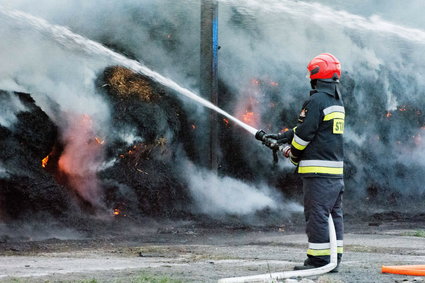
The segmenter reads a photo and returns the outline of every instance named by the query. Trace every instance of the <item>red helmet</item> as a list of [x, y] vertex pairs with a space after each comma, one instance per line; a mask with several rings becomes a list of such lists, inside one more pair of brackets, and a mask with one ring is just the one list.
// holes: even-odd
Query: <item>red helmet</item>
[[308, 72], [310, 79], [331, 79], [336, 75], [338, 79], [341, 77], [341, 66], [339, 61], [336, 57], [331, 54], [327, 53], [322, 53], [311, 60], [307, 66]]

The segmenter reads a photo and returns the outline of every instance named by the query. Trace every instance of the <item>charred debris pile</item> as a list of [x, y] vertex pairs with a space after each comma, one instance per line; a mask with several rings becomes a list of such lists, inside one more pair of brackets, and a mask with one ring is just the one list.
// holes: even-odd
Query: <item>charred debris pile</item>
[[[64, 169], [61, 159], [65, 146], [60, 134], [60, 129], [27, 93], [0, 91], [1, 102], [6, 104], [17, 99], [24, 107], [16, 116], [16, 121], [8, 127], [0, 125], [0, 167], [0, 220], [5, 223], [21, 220], [47, 217], [61, 219], [70, 223], [88, 216], [112, 219], [107, 217], [135, 219], [145, 216], [156, 217], [186, 217], [190, 212], [188, 208], [191, 202], [186, 185], [181, 177], [177, 152], [181, 150], [191, 152], [191, 128], [181, 104], [176, 98], [148, 79], [121, 67], [111, 67], [106, 69], [97, 82], [100, 92], [109, 100], [111, 107], [111, 127], [109, 137], [99, 137], [95, 135], [85, 141], [94, 151], [100, 149], [104, 163], [95, 176], [99, 190], [95, 191], [96, 195], [85, 196], [83, 188], [74, 188], [91, 180], [83, 180], [91, 176], [80, 176]], [[80, 118], [87, 121], [90, 117]]]

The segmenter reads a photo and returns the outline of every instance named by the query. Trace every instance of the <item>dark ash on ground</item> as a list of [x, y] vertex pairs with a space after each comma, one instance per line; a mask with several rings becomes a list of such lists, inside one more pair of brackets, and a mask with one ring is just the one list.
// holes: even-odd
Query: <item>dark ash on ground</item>
[[[111, 228], [118, 229], [93, 237], [84, 236], [80, 239], [61, 240], [54, 238], [39, 241], [2, 237], [0, 244], [0, 270], [1, 282], [9, 282], [13, 280], [20, 282], [77, 282], [94, 279], [100, 282], [128, 282], [144, 276], [148, 278], [170, 278], [184, 282], [215, 282], [221, 277], [242, 276], [289, 270], [304, 259], [306, 248], [306, 238], [303, 232], [303, 221], [299, 219], [284, 226], [263, 228], [247, 227], [222, 228], [202, 227], [193, 223], [158, 223], [152, 222], [146, 227], [137, 227], [127, 226], [127, 232], [123, 234], [120, 225]], [[414, 237], [424, 224], [416, 222], [402, 222], [395, 221], [383, 221], [379, 223], [349, 222], [344, 242], [345, 248], [344, 260], [339, 273], [308, 278], [316, 282], [414, 282], [414, 277], [386, 274], [380, 274], [381, 265], [420, 264], [425, 263], [425, 237]]]

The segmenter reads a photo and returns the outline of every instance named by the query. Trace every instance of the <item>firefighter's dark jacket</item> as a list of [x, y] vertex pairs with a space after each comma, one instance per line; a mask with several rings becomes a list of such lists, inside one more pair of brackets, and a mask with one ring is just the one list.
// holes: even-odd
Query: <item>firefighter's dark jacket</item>
[[339, 82], [332, 80], [318, 80], [315, 89], [311, 91], [309, 99], [304, 104], [301, 111], [297, 125], [294, 129], [294, 135], [291, 145], [291, 162], [298, 166], [298, 173], [305, 177], [316, 177], [339, 178], [343, 178], [343, 139], [345, 112], [341, 95], [339, 89]]

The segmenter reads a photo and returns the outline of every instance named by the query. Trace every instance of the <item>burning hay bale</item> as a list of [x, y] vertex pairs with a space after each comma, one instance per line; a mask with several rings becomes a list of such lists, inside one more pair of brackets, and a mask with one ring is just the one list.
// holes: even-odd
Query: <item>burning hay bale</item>
[[112, 92], [120, 98], [128, 98], [133, 96], [143, 101], [151, 101], [157, 97], [158, 93], [155, 89], [151, 81], [137, 74], [126, 68], [119, 66], [107, 68], [104, 73], [104, 81], [105, 85], [109, 86]]
[[177, 216], [185, 213], [183, 208], [190, 202], [186, 184], [180, 174], [179, 163], [177, 152], [183, 147], [190, 150], [191, 143], [189, 125], [186, 115], [180, 103], [176, 98], [150, 79], [135, 73], [123, 67], [110, 67], [105, 70], [99, 82], [112, 104], [112, 122], [114, 135], [113, 141], [107, 144], [107, 158], [116, 160], [113, 166], [105, 169], [100, 174], [106, 194], [108, 205], [118, 207], [128, 215], [135, 217], [140, 215], [155, 216]]

